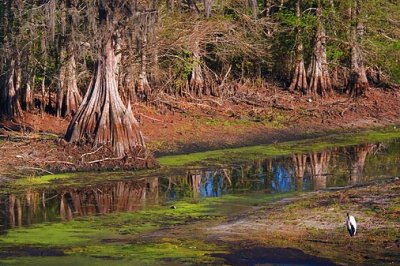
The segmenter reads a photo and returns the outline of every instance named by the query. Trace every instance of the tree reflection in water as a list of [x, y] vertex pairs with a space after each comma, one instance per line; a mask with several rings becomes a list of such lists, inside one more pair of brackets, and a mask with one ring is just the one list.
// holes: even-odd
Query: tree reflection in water
[[370, 144], [364, 144], [357, 146], [346, 149], [349, 155], [349, 165], [350, 171], [349, 184], [353, 185], [361, 182], [363, 178], [363, 173], [365, 165], [365, 162], [368, 154], [372, 153], [377, 146], [378, 145]]
[[18, 226], [49, 221], [69, 220], [83, 216], [103, 214], [114, 212], [131, 212], [139, 210], [149, 205], [155, 205], [187, 198], [196, 200], [203, 197], [219, 197], [225, 194], [258, 191], [265, 193], [277, 193], [298, 190], [316, 190], [339, 185], [355, 184], [367, 181], [364, 175], [367, 162], [374, 165], [369, 167], [369, 178], [383, 175], [379, 171], [387, 171], [387, 166], [393, 160], [391, 168], [400, 170], [397, 166], [399, 159], [400, 143], [395, 142], [391, 157], [383, 152], [376, 153], [378, 147], [383, 145], [365, 144], [352, 147], [305, 154], [295, 154], [289, 157], [270, 158], [252, 161], [248, 163], [234, 166], [227, 166], [222, 168], [194, 169], [186, 170], [184, 174], [174, 174], [167, 176], [125, 180], [116, 182], [90, 186], [65, 188], [59, 191], [53, 190], [39, 190], [29, 189], [21, 194], [6, 193], [0, 194], [0, 214], [1, 230]]

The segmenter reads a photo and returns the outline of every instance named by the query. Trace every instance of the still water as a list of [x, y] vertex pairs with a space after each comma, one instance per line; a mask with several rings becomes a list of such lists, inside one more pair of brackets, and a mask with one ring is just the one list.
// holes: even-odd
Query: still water
[[204, 169], [182, 168], [171, 174], [162, 174], [158, 173], [153, 176], [124, 178], [123, 180], [93, 185], [77, 185], [54, 189], [37, 189], [31, 188], [18, 193], [0, 193], [0, 229], [2, 233], [10, 228], [52, 221], [68, 221], [78, 217], [105, 214], [115, 212], [132, 212], [156, 205], [172, 204], [180, 200], [194, 200], [205, 197], [219, 197], [227, 194], [242, 193], [278, 193], [294, 191], [310, 191], [365, 183], [378, 179], [383, 179], [400, 175], [400, 139], [396, 139], [389, 142], [381, 143], [370, 143], [342, 148], [335, 148], [316, 153], [296, 154], [287, 157], [261, 158], [244, 163], [228, 165], [224, 168], [218, 167], [209, 167]]

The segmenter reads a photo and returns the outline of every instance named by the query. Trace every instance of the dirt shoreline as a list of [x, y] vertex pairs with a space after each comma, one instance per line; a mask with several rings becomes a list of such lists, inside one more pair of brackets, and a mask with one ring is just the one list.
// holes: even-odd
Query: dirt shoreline
[[[206, 229], [209, 238], [228, 243], [232, 243], [240, 253], [226, 255], [228, 259], [237, 258], [247, 250], [250, 252], [258, 247], [269, 248], [290, 248], [299, 249], [310, 255], [323, 257], [340, 264], [367, 265], [400, 264], [399, 250], [400, 246], [400, 222], [399, 218], [400, 210], [398, 204], [400, 197], [400, 181], [398, 176], [387, 180], [381, 180], [365, 185], [344, 188], [334, 191], [327, 190], [304, 193], [298, 196], [281, 200], [267, 205], [254, 207], [250, 210], [221, 224]], [[349, 212], [356, 217], [358, 224], [357, 235], [353, 238], [349, 237], [344, 225], [346, 212]], [[261, 253], [252, 259], [266, 259]]]

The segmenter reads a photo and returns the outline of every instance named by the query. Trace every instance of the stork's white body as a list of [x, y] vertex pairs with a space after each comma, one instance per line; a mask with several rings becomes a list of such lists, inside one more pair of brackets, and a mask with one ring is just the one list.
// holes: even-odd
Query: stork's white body
[[347, 214], [346, 223], [347, 230], [349, 231], [350, 236], [354, 236], [356, 234], [357, 228], [357, 224], [355, 219], [354, 216]]

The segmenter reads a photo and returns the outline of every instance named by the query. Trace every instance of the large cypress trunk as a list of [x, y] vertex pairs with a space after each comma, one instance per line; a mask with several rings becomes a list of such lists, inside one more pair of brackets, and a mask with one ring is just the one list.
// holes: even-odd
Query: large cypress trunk
[[348, 84], [347, 89], [350, 95], [354, 97], [359, 96], [365, 95], [366, 91], [369, 87], [369, 86], [364, 65], [364, 62], [360, 46], [360, 42], [363, 36], [364, 32], [364, 26], [359, 17], [360, 10], [361, 8], [360, 1], [354, 1], [354, 5], [351, 11], [352, 28], [351, 29], [351, 71]]
[[139, 146], [145, 146], [143, 138], [137, 122], [132, 112], [130, 104], [126, 108], [119, 95], [116, 81], [115, 70], [116, 65], [115, 44], [112, 37], [110, 36], [99, 53], [97, 68], [84, 99], [76, 115], [71, 122], [68, 128], [65, 138], [67, 141], [75, 143], [88, 143], [95, 146], [106, 145], [111, 145], [116, 154], [121, 157], [135, 150]]
[[[308, 87], [305, 67], [304, 60], [303, 49], [303, 44], [300, 40], [297, 46], [296, 57], [296, 63], [294, 75], [291, 82], [289, 89], [291, 91], [292, 91], [296, 90], [301, 92], [306, 95], [308, 91]], [[299, 19], [301, 15], [301, 0], [297, 0], [295, 8], [296, 15]], [[300, 29], [297, 29], [297, 32], [299, 36], [300, 34]]]
[[320, 2], [319, 1], [317, 10], [318, 24], [317, 30], [315, 38], [315, 45], [314, 50], [308, 72], [310, 80], [309, 89], [314, 96], [318, 94], [323, 97], [327, 96], [327, 94], [332, 92], [332, 85], [329, 73], [327, 60], [326, 49], [326, 34], [325, 29], [321, 20], [322, 10]]
[[75, 58], [73, 54], [71, 54], [67, 62], [65, 74], [64, 87], [62, 90], [63, 91], [62, 104], [62, 115], [65, 117], [73, 117], [77, 111], [82, 101], [82, 97], [78, 88], [77, 84], [76, 71], [76, 67]]
[[4, 116], [9, 119], [17, 120], [23, 118], [23, 114], [21, 106], [19, 100], [19, 94], [21, 79], [21, 73], [20, 69], [17, 69], [16, 64], [17, 64], [15, 59], [11, 59], [7, 65], [7, 71], [3, 78], [1, 86], [0, 105], [1, 103], [0, 110], [0, 114]]
[[18, 34], [19, 29], [14, 26], [18, 23], [18, 19], [13, 12], [15, 7], [13, 1], [9, 0], [3, 2], [4, 16], [2, 19], [4, 31], [0, 32], [2, 38], [2, 42], [1, 46], [3, 54], [0, 58], [0, 115], [8, 119], [18, 120], [23, 117], [23, 114], [19, 99], [19, 95], [21, 86], [22, 73], [21, 64], [21, 51], [19, 51], [17, 38], [14, 36]]
[[[82, 101], [82, 97], [77, 85], [76, 66], [75, 55], [77, 54], [75, 48], [76, 44], [75, 35], [75, 29], [79, 23], [76, 18], [72, 15], [76, 11], [71, 2], [69, 2], [62, 4], [61, 23], [61, 27], [65, 29], [61, 37], [60, 58], [62, 64], [59, 75], [59, 90], [57, 94], [57, 116], [69, 117], [73, 117], [76, 113]], [[66, 11], [69, 10], [69, 13]]]

